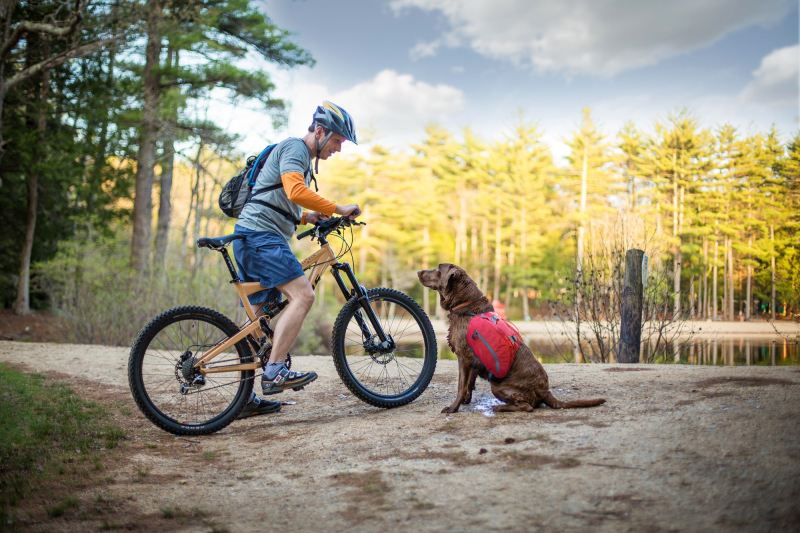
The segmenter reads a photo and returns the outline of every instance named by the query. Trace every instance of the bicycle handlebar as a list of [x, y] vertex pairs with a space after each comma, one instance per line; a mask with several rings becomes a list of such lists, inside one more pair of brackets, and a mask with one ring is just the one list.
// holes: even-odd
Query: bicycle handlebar
[[[314, 227], [296, 236], [298, 241], [306, 237], [314, 235], [317, 237], [324, 237], [341, 227], [346, 227], [362, 225], [366, 225], [366, 223], [350, 219], [350, 215], [345, 215], [345, 216], [329, 218], [320, 222], [316, 223]], [[362, 212], [359, 209], [350, 214], [358, 215]]]

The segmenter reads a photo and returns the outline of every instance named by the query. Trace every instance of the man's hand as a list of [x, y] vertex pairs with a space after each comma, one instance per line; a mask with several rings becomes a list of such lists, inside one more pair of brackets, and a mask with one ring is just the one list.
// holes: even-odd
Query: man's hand
[[361, 211], [358, 204], [349, 204], [347, 205], [337, 206], [335, 213], [336, 214], [349, 216], [350, 219], [354, 219], [361, 214]]
[[321, 213], [317, 212], [309, 212], [306, 216], [305, 220], [307, 224], [316, 224], [320, 222], [329, 218], [329, 217]]

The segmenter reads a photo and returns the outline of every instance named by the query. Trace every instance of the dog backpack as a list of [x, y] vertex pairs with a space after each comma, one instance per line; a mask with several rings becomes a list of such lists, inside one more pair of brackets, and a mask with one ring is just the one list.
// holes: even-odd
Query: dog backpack
[[468, 326], [467, 339], [470, 346], [479, 360], [489, 371], [494, 377], [501, 378], [505, 376], [513, 364], [516, 352], [522, 342], [518, 329], [511, 323], [494, 312], [487, 312], [472, 317]]

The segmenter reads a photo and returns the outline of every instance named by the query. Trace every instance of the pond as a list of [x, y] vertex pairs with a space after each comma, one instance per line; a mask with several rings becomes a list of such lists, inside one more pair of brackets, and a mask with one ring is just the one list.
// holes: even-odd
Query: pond
[[[708, 339], [704, 338], [684, 339], [674, 348], [669, 349], [666, 359], [660, 353], [656, 363], [671, 363], [705, 365], [748, 366], [779, 366], [800, 364], [800, 345], [791, 340], [777, 337], [758, 336]], [[558, 343], [546, 338], [531, 338], [525, 340], [541, 363], [571, 363], [576, 362], [570, 342]], [[449, 348], [445, 337], [437, 338], [440, 359], [457, 359]], [[653, 348], [645, 344], [644, 355], [648, 356]]]

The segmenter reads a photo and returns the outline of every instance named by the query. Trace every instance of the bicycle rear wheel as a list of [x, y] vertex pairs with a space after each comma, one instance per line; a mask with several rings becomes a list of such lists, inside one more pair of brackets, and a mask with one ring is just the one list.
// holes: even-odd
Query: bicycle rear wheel
[[[386, 335], [394, 340], [395, 348], [389, 352], [375, 349], [379, 342], [357, 299], [349, 300], [340, 312], [334, 326], [332, 341], [334, 363], [340, 378], [354, 395], [372, 405], [385, 408], [391, 408], [408, 404], [419, 396], [427, 387], [435, 371], [437, 355], [436, 338], [429, 319], [420, 306], [410, 297], [396, 290], [385, 288], [375, 288], [367, 291], [371, 306]], [[361, 326], [359, 321], [367, 324], [368, 335]]]
[[[242, 410], [252, 393], [254, 370], [211, 373], [201, 376], [192, 365], [206, 352], [237, 333], [239, 328], [221, 313], [202, 307], [191, 306], [174, 308], [159, 315], [144, 327], [133, 345], [129, 359], [128, 374], [131, 392], [139, 408], [148, 419], [162, 429], [177, 435], [202, 435], [216, 432], [230, 424]], [[253, 354], [245, 339], [218, 355], [207, 364], [207, 368], [249, 363], [253, 362]]]

